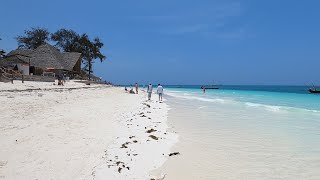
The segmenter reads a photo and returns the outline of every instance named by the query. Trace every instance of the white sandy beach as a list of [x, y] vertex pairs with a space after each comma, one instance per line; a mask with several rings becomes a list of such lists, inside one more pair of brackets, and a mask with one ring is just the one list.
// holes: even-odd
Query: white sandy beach
[[[82, 83], [67, 82], [65, 86], [56, 86], [51, 83], [37, 82], [27, 82], [23, 84], [16, 80], [13, 84], [0, 82], [0, 147], [0, 179], [139, 179], [162, 178], [160, 177], [150, 177], [149, 172], [161, 166], [167, 158], [171, 148], [177, 140], [177, 135], [167, 131], [167, 112], [169, 107], [164, 103], [155, 101], [158, 97], [154, 96], [152, 101], [146, 101], [146, 96], [142, 91], [138, 96], [125, 93], [123, 89], [104, 85], [94, 85], [88, 86]], [[157, 130], [150, 133], [145, 132], [152, 129]], [[150, 137], [150, 134], [159, 139], [157, 140]]]

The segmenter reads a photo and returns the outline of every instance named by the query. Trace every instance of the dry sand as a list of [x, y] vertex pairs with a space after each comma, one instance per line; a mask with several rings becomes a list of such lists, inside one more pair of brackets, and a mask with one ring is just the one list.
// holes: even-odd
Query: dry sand
[[[65, 86], [56, 86], [51, 83], [37, 82], [27, 82], [23, 84], [16, 80], [13, 85], [9, 83], [0, 83], [0, 175], [0, 179], [150, 179], [149, 172], [161, 166], [167, 158], [171, 147], [177, 140], [177, 135], [166, 131], [168, 127], [166, 123], [168, 107], [165, 103], [161, 103], [154, 101], [145, 101], [147, 95], [142, 92], [138, 95], [126, 94], [123, 89], [104, 85], [95, 85], [87, 86], [83, 83], [67, 82]], [[145, 132], [151, 129], [158, 130], [151, 133]], [[153, 139], [150, 134], [159, 139]]]

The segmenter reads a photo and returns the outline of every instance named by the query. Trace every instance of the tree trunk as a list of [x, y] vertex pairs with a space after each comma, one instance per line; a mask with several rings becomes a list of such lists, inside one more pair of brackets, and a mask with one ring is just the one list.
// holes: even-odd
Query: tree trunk
[[91, 60], [88, 61], [89, 65], [89, 82], [91, 79], [91, 69], [92, 63], [91, 65]]

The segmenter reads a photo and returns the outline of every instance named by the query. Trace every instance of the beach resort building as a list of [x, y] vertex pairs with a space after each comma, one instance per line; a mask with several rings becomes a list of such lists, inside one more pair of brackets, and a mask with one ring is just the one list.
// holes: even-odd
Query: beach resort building
[[45, 43], [34, 50], [26, 49], [20, 49], [14, 50], [8, 53], [7, 56], [0, 61], [0, 66], [5, 67], [10, 70], [15, 71], [23, 75], [40, 75], [44, 76], [49, 75], [55, 76], [55, 74], [62, 74], [60, 73], [67, 74], [71, 77], [77, 75], [81, 74], [81, 53], [73, 52], [61, 52], [53, 46], [49, 44]]

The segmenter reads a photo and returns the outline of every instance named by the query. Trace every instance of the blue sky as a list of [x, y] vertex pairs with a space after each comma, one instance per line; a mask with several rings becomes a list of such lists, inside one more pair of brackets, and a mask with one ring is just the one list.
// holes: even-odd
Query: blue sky
[[18, 35], [22, 35], [24, 30], [33, 27], [44, 27], [53, 32], [60, 28], [72, 29], [80, 33], [87, 33], [92, 37], [99, 36], [105, 44], [103, 51], [109, 59], [102, 63], [98, 61], [94, 64], [95, 73], [107, 80], [119, 84], [127, 84], [136, 82], [145, 83], [149, 82], [167, 84], [202, 84], [216, 82], [224, 84], [250, 84], [299, 85], [320, 84], [320, 10], [320, 1], [314, 0], [301, 1], [297, 0], [271, 0], [267, 1], [253, 0], [203, 0], [199, 1], [189, 0], [131, 0], [111, 1], [95, 0], [89, 1], [79, 0], [75, 1], [57, 0], [53, 1], [33, 0], [6, 0], [1, 3], [0, 17], [2, 17], [0, 32], [0, 47], [8, 51], [15, 49], [17, 44], [14, 38]]

